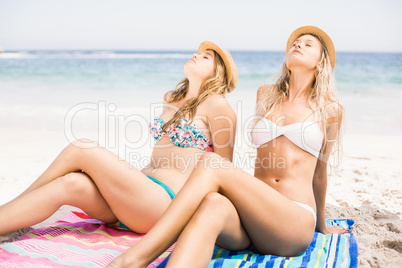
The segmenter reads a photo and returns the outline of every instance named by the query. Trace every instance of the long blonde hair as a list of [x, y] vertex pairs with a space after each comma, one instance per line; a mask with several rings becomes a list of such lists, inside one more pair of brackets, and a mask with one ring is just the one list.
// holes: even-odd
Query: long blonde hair
[[[320, 37], [313, 34], [310, 34], [318, 39], [322, 46], [322, 51], [319, 66], [316, 71], [314, 80], [311, 89], [308, 93], [307, 99], [308, 103], [316, 116], [315, 119], [321, 121], [321, 127], [324, 131], [324, 153], [326, 148], [327, 142], [334, 141], [338, 148], [341, 148], [341, 136], [339, 132], [335, 140], [327, 140], [327, 135], [326, 131], [327, 127], [327, 120], [332, 118], [342, 116], [337, 120], [343, 124], [343, 121], [344, 114], [342, 105], [337, 102], [336, 95], [336, 89], [333, 71], [327, 49]], [[287, 67], [285, 62], [275, 84], [263, 93], [262, 98], [258, 103], [256, 109], [257, 116], [265, 117], [279, 107], [284, 99], [289, 95], [289, 84], [291, 71]], [[342, 129], [340, 125], [338, 129]], [[337, 106], [332, 104], [337, 103]]]
[[[185, 118], [188, 116], [189, 120], [189, 124], [193, 120], [199, 105], [210, 96], [214, 94], [225, 95], [228, 89], [226, 69], [223, 61], [219, 54], [214, 51], [214, 60], [215, 72], [213, 76], [204, 81], [201, 85], [197, 96], [186, 101], [179, 109], [170, 120], [163, 125], [162, 131], [166, 131], [167, 128], [172, 124], [178, 122], [179, 119]], [[176, 89], [171, 92], [171, 94], [165, 94], [164, 99], [168, 103], [174, 103], [184, 99], [188, 91], [189, 81], [186, 77], [176, 85]]]

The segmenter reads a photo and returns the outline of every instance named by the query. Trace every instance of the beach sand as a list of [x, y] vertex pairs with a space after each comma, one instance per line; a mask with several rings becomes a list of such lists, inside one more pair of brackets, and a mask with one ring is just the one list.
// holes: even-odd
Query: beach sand
[[359, 251], [359, 267], [402, 267], [402, 170], [401, 165], [402, 161], [400, 137], [394, 136], [345, 135], [344, 144], [344, 153], [341, 166], [339, 168], [339, 173], [329, 176], [328, 182], [326, 218], [344, 217], [353, 219], [355, 223], [353, 230], [358, 243]]
[[[344, 135], [344, 147], [343, 159], [336, 174], [330, 174], [328, 182], [326, 218], [344, 217], [353, 219], [355, 223], [353, 230], [357, 240], [359, 249], [359, 267], [402, 267], [402, 170], [401, 166], [402, 158], [400, 154], [402, 145], [398, 136], [369, 135]], [[63, 131], [35, 130], [30, 130], [18, 128], [2, 128], [0, 132], [0, 205], [16, 196], [32, 182], [51, 162], [67, 144]], [[54, 221], [63, 215], [73, 207], [64, 206], [59, 210], [48, 220], [34, 227], [42, 226]], [[25, 229], [20, 231], [0, 237], [0, 243], [11, 241], [30, 229]], [[245, 144], [237, 152], [248, 151]], [[149, 148], [139, 152], [149, 154]]]

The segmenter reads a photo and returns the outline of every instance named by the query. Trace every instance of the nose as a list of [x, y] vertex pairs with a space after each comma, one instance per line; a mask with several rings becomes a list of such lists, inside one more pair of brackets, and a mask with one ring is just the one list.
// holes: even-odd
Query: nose
[[197, 55], [199, 54], [195, 53], [193, 54], [193, 58], [197, 58], [199, 56]]
[[299, 42], [297, 43], [295, 43], [295, 47], [300, 49], [301, 47], [301, 43]]

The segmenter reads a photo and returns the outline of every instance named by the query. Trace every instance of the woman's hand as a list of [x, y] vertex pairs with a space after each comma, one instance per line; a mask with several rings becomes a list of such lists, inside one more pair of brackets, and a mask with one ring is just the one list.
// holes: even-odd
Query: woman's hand
[[345, 228], [339, 226], [333, 225], [331, 226], [327, 226], [323, 232], [325, 234], [344, 234], [349, 232], [349, 230]]

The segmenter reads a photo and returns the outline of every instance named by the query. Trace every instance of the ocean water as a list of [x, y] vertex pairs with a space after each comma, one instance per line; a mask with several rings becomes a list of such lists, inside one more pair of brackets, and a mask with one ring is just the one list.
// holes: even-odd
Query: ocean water
[[[156, 107], [152, 104], [161, 103], [164, 92], [173, 89], [178, 81], [185, 77], [183, 67], [192, 55], [192, 51], [9, 51], [0, 54], [0, 128], [14, 127], [59, 130], [65, 128], [67, 119], [74, 117], [74, 127], [80, 130], [100, 128], [99, 111], [121, 115], [141, 114], [148, 120], [154, 115], [148, 112]], [[335, 71], [339, 101], [345, 106], [347, 118], [347, 132], [352, 133], [387, 134], [398, 135], [402, 133], [402, 53], [354, 53], [338, 52]], [[273, 76], [279, 72], [285, 56], [284, 52], [250, 51], [233, 51], [232, 55], [238, 68], [239, 76], [238, 85], [235, 91], [226, 96], [236, 112], [246, 115], [253, 113], [257, 87], [273, 81]]]

